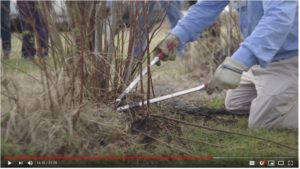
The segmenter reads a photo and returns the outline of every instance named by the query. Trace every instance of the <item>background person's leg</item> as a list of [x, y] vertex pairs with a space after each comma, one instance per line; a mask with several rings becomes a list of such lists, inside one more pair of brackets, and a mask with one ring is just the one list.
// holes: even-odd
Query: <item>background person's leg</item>
[[33, 15], [34, 7], [34, 2], [32, 1], [18, 1], [17, 3], [19, 11], [20, 17], [21, 26], [22, 32], [22, 57], [27, 58], [33, 58], [36, 52], [35, 47], [35, 41], [33, 33], [34, 19], [34, 13]]
[[[143, 58], [143, 55], [147, 46], [147, 39], [146, 35], [147, 33], [147, 29], [148, 29], [150, 33], [156, 21], [157, 17], [159, 17], [160, 16], [154, 13], [155, 9], [156, 1], [149, 1], [148, 4], [148, 9], [147, 11], [148, 15], [147, 19], [147, 23], [145, 23], [145, 19], [143, 16], [143, 15], [142, 11], [138, 11], [140, 12], [140, 17], [139, 15], [137, 26], [138, 24], [138, 26], [134, 36], [139, 37], [134, 43], [133, 48], [132, 55], [136, 58], [140, 60]], [[138, 6], [141, 8], [139, 9], [135, 9], [138, 10], [142, 9], [143, 5], [143, 2], [138, 2], [137, 0]]]
[[296, 57], [282, 61], [270, 64], [270, 66], [265, 69], [257, 68], [253, 71], [255, 75], [255, 85], [257, 89], [257, 97], [252, 102], [250, 110], [249, 123], [250, 128], [298, 128], [298, 61], [297, 57]]
[[256, 91], [255, 87], [253, 83], [253, 76], [251, 68], [248, 72], [244, 72], [242, 76], [241, 81], [239, 87], [235, 89], [229, 90], [228, 91], [226, 95], [225, 102], [225, 109], [229, 111], [236, 114], [249, 114], [250, 108], [251, 103], [254, 98], [256, 98]]
[[10, 17], [10, 1], [1, 1], [1, 31], [2, 47], [3, 55], [6, 60], [8, 58], [11, 51], [11, 34]]
[[38, 50], [37, 55], [40, 57], [48, 57], [48, 28], [44, 18], [43, 17], [40, 10], [37, 5], [36, 3], [35, 5], [34, 13], [35, 27], [35, 34], [37, 38], [37, 48]]

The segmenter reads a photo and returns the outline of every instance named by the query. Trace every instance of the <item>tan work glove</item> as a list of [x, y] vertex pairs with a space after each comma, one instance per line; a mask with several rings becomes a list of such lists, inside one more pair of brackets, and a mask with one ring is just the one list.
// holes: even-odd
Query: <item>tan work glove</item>
[[179, 45], [180, 41], [176, 36], [172, 34], [168, 34], [165, 38], [165, 39], [160, 42], [155, 49], [155, 53], [156, 55], [160, 53], [161, 51], [164, 55], [164, 57], [160, 60], [165, 61], [169, 61], [167, 60], [174, 61], [176, 58], [176, 50]]
[[217, 69], [213, 77], [209, 82], [206, 90], [208, 94], [212, 94], [215, 91], [221, 91], [224, 89], [233, 89], [239, 86], [239, 85], [243, 71], [248, 71], [249, 69], [248, 67], [229, 57], [227, 57], [224, 61]]

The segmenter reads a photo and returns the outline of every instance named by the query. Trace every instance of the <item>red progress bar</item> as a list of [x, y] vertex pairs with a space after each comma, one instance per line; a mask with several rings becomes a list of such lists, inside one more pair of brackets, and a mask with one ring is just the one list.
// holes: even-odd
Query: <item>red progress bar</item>
[[116, 160], [136, 160], [140, 159], [145, 160], [163, 160], [167, 159], [184, 160], [194, 160], [198, 159], [203, 160], [213, 160], [213, 157], [211, 156], [2, 156], [2, 158], [9, 160], [29, 159], [44, 159], [59, 160], [70, 159], [68, 160], [87, 159], [97, 159]]

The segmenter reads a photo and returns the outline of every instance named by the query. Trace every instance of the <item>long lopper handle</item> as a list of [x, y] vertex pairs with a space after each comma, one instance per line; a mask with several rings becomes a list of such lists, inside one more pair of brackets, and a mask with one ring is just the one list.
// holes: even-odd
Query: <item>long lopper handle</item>
[[[176, 97], [190, 93], [203, 90], [206, 89], [207, 85], [207, 83], [201, 85], [200, 86], [185, 90], [181, 91], [171, 94], [155, 98], [149, 100], [149, 104], [159, 102], [165, 100]], [[122, 111], [135, 107], [140, 107], [147, 104], [147, 100], [143, 101], [145, 102], [138, 102], [130, 103], [130, 104], [119, 107], [117, 109], [118, 112]]]
[[[139, 76], [137, 76], [121, 94], [116, 100], [116, 103], [119, 104], [126, 95], [135, 87], [140, 80], [141, 77]], [[164, 55], [161, 51], [157, 56], [156, 55], [152, 61], [151, 60], [150, 67], [152, 66], [161, 60], [164, 56]], [[142, 77], [147, 73], [148, 69], [146, 66], [142, 71]]]

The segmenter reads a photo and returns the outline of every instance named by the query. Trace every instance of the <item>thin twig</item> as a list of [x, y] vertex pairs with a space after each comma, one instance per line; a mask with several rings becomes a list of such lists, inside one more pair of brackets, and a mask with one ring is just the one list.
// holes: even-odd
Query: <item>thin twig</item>
[[225, 130], [218, 129], [209, 127], [196, 124], [195, 124], [180, 120], [171, 118], [158, 115], [151, 115], [152, 117], [157, 118], [162, 118], [162, 119], [174, 121], [182, 124], [191, 126], [201, 128], [208, 130], [220, 132], [236, 135], [252, 138], [264, 141], [275, 144], [279, 146], [287, 148], [293, 150], [298, 151], [298, 149], [294, 147], [289, 146], [278, 142], [276, 142], [272, 140], [267, 139], [255, 136], [245, 134], [234, 132], [229, 131]]
[[206, 144], [212, 146], [221, 148], [225, 148], [223, 146], [215, 144], [208, 143], [204, 141], [197, 140], [187, 139], [188, 138], [179, 137], [179, 139], [180, 139], [193, 142], [202, 144]]

